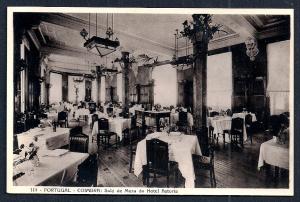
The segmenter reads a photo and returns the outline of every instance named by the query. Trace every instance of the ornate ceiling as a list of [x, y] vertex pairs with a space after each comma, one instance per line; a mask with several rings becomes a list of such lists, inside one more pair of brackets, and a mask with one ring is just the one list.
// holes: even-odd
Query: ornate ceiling
[[[32, 36], [40, 41], [40, 47], [41, 52], [48, 54], [49, 58], [53, 65], [62, 66], [65, 68], [79, 68], [83, 69], [92, 64], [106, 64], [106, 60], [95, 55], [89, 54], [83, 46], [85, 40], [81, 37], [79, 32], [84, 28], [89, 32], [89, 14], [85, 13], [33, 13], [30, 18], [39, 19], [39, 24], [35, 25], [40, 31], [42, 37]], [[182, 30], [182, 24], [186, 19], [191, 20], [191, 15], [175, 14], [114, 14], [114, 27], [115, 37], [118, 37], [121, 44], [121, 50], [128, 51], [134, 54], [147, 54], [154, 57], [159, 56], [159, 60], [171, 59], [174, 52], [174, 34], [176, 29]], [[213, 15], [213, 23], [219, 24], [223, 25], [222, 29], [225, 31], [214, 36], [209, 45], [209, 50], [219, 49], [244, 42], [247, 37], [251, 36], [260, 39], [289, 34], [289, 20], [287, 16], [253, 15]], [[97, 23], [98, 31], [98, 35], [104, 36], [106, 28], [107, 14], [98, 14]], [[96, 32], [96, 14], [90, 14], [90, 33], [92, 37]], [[186, 43], [185, 40], [179, 40], [179, 52], [184, 55]], [[110, 61], [119, 56], [120, 52], [116, 52], [107, 60]], [[109, 25], [111, 22], [111, 17], [109, 17]], [[37, 32], [30, 32], [33, 35]]]

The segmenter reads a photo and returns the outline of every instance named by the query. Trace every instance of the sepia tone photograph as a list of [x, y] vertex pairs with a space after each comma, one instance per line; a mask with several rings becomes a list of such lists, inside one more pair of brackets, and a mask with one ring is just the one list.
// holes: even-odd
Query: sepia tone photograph
[[7, 190], [11, 193], [32, 193], [60, 193], [101, 194], [196, 194], [206, 192], [213, 194], [218, 190], [223, 194], [253, 195], [266, 193], [272, 195], [292, 195], [294, 186], [293, 159], [294, 144], [293, 139], [293, 14], [292, 10], [258, 10], [245, 9], [239, 10], [155, 9], [63, 8], [24, 8], [10, 7], [8, 11], [8, 67], [7, 85], [11, 92], [8, 104], [7, 157]]

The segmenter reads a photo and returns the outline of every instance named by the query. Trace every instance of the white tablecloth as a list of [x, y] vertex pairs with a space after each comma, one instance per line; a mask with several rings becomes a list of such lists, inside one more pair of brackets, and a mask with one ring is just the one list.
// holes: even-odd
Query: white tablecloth
[[69, 137], [70, 129], [68, 128], [56, 128], [56, 132], [53, 132], [53, 129], [50, 127], [48, 127], [43, 129], [39, 128], [35, 128], [25, 132], [17, 135], [18, 143], [19, 147], [22, 143], [26, 146], [27, 146], [32, 142], [34, 142], [34, 137], [38, 137], [38, 140], [37, 145], [42, 149], [44, 149], [53, 150], [69, 144]]
[[178, 132], [171, 132], [169, 136], [167, 133], [161, 132], [156, 132], [151, 134], [150, 134], [143, 140], [139, 142], [137, 146], [135, 159], [134, 166], [134, 173], [137, 177], [142, 171], [142, 167], [147, 164], [146, 145], [146, 139], [157, 138], [169, 144], [169, 160], [178, 162], [179, 169], [185, 179], [185, 188], [191, 188], [195, 187], [195, 175], [193, 163], [192, 158], [192, 154], [202, 155], [200, 147], [197, 136], [187, 135], [182, 134]]
[[256, 116], [254, 113], [247, 113], [242, 112], [240, 113], [234, 113], [232, 116], [232, 118], [243, 118], [245, 122], [245, 116], [248, 114], [250, 114], [252, 117], [252, 122], [253, 122], [257, 121]]
[[226, 130], [230, 130], [231, 128], [231, 126], [232, 118], [228, 116], [221, 116], [217, 117], [208, 117], [207, 121], [207, 125], [210, 126], [212, 126], [214, 129], [213, 133], [216, 135], [221, 134], [223, 134], [223, 131]]
[[56, 112], [50, 112], [46, 113], [46, 114], [48, 118], [49, 119], [53, 121], [57, 122], [58, 118], [58, 113]]
[[[30, 161], [26, 161], [18, 165], [14, 169], [14, 174], [21, 172], [25, 172], [25, 175], [21, 176], [21, 177], [14, 181], [14, 185], [19, 186], [52, 186], [59, 185], [64, 182], [68, 181], [73, 180], [76, 175], [77, 171], [77, 167], [86, 159], [90, 156], [86, 153], [68, 152], [62, 156], [54, 157], [39, 156], [40, 161], [40, 165], [34, 168]], [[35, 170], [30, 171], [31, 167]]]
[[[131, 119], [117, 118], [110, 118], [109, 121], [109, 131], [112, 132], [116, 133], [119, 137], [121, 141], [123, 137], [122, 134], [123, 130], [131, 127]], [[98, 122], [95, 122], [92, 131], [91, 136], [95, 138], [97, 138], [98, 128]]]
[[261, 144], [260, 149], [260, 151], [258, 163], [258, 169], [264, 165], [264, 162], [271, 165], [281, 167], [279, 168], [289, 169], [289, 149], [287, 145], [288, 144], [283, 145], [277, 144], [275, 140], [273, 139], [270, 140]]
[[[246, 141], [247, 139], [247, 132], [245, 122], [245, 118], [246, 114], [244, 113], [234, 113], [232, 117], [226, 116], [220, 116], [212, 117], [208, 117], [207, 122], [207, 126], [212, 126], [214, 129], [213, 133], [216, 135], [223, 134], [223, 131], [226, 130], [230, 130], [231, 128], [232, 119], [235, 118], [242, 118], [244, 119], [243, 132], [243, 140]], [[250, 113], [252, 116], [252, 122], [256, 121], [256, 117], [255, 114]]]

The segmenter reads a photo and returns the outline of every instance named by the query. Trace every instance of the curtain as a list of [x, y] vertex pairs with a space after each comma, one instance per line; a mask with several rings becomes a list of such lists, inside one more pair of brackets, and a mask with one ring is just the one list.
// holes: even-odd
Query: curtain
[[152, 73], [152, 77], [154, 80], [154, 104], [159, 104], [162, 106], [169, 106], [171, 105], [176, 106], [177, 100], [177, 72], [175, 68], [174, 68], [170, 65], [165, 65], [163, 66], [155, 67]]
[[50, 91], [49, 100], [50, 104], [57, 103], [62, 101], [62, 75], [60, 74], [54, 73], [50, 73]]
[[286, 111], [289, 111], [289, 87], [290, 80], [289, 76], [290, 72], [290, 40], [273, 43], [267, 45], [268, 72], [268, 78], [267, 93], [270, 99], [270, 111], [271, 115], [275, 114], [279, 114]]
[[207, 63], [207, 106], [218, 109], [226, 109], [231, 108], [232, 86], [232, 52], [227, 52], [225, 53], [208, 56]]

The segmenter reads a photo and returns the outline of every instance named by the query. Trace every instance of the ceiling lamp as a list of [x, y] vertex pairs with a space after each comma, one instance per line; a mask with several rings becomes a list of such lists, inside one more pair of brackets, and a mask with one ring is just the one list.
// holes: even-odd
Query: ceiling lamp
[[84, 43], [84, 47], [89, 51], [95, 52], [97, 54], [101, 57], [103, 57], [110, 54], [111, 53], [116, 51], [117, 47], [121, 46], [120, 45], [118, 38], [113, 39], [114, 32], [113, 31], [113, 15], [112, 13], [111, 20], [111, 27], [109, 27], [108, 22], [108, 13], [107, 16], [106, 37], [104, 38], [98, 36], [97, 33], [97, 12], [96, 15], [96, 36], [90, 37], [92, 38], [88, 37], [88, 36], [90, 32], [90, 13], [89, 16], [89, 32], [87, 32], [84, 28], [80, 33], [80, 35], [87, 41]]
[[259, 51], [258, 47], [257, 46], [257, 42], [255, 38], [250, 37], [245, 41], [246, 49], [246, 53], [248, 57], [249, 57], [251, 61], [254, 61], [256, 56], [258, 55]]
[[183, 37], [179, 35], [178, 30], [179, 29], [176, 29], [176, 33], [174, 34], [175, 38], [175, 52], [172, 59], [171, 64], [178, 70], [185, 70], [191, 68], [193, 63], [193, 55], [190, 55], [189, 52], [188, 40], [189, 39], [185, 38], [185, 55], [179, 57], [178, 54], [178, 44], [179, 38], [181, 38]]

